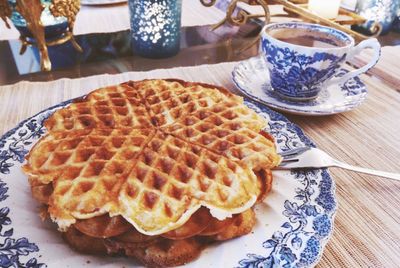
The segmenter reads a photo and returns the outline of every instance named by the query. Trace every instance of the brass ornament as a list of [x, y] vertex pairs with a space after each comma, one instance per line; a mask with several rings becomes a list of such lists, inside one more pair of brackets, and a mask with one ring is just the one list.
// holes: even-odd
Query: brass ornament
[[200, 1], [202, 4], [203, 5], [207, 7], [209, 7], [213, 6], [216, 2], [216, 0], [200, 0]]
[[[246, 24], [250, 19], [264, 17], [264, 23], [267, 24], [270, 22], [270, 14], [268, 4], [265, 0], [232, 0], [228, 6], [225, 18], [211, 27], [212, 30], [215, 30], [227, 22], [233, 26], [238, 26]], [[239, 2], [244, 3], [250, 5], [259, 5], [263, 8], [264, 14], [251, 14], [239, 8], [236, 14], [237, 6]], [[258, 42], [260, 38], [260, 34], [255, 38], [243, 47], [238, 49], [235, 53], [239, 54], [248, 49]], [[203, 5], [209, 7], [215, 4], [216, 1], [212, 0], [206, 1], [208, 0], [200, 0]]]
[[6, 25], [6, 27], [10, 29], [10, 26], [7, 20], [7, 17], [11, 17], [11, 13], [12, 13], [11, 9], [8, 4], [8, 1], [6, 0], [0, 0], [0, 16]]
[[[235, 26], [239, 26], [243, 24], [246, 24], [250, 19], [255, 18], [264, 17], [266, 25], [270, 22], [270, 14], [268, 5], [266, 1], [262, 0], [233, 0], [228, 7], [227, 12], [226, 20], [231, 24]], [[236, 16], [234, 16], [234, 11], [236, 10], [238, 2], [241, 2], [250, 5], [260, 5], [263, 9], [264, 13], [262, 14], [250, 14], [243, 10], [238, 11]]]
[[[366, 36], [350, 29], [332, 20], [326, 19], [313, 13], [300, 5], [295, 4], [294, 2], [303, 2], [305, 1], [290, 0], [232, 0], [228, 6], [225, 18], [216, 24], [212, 26], [212, 30], [214, 30], [226, 23], [235, 26], [239, 26], [247, 23], [250, 19], [263, 17], [265, 20], [265, 24], [269, 23], [271, 17], [269, 11], [268, 5], [283, 5], [284, 9], [288, 14], [287, 17], [299, 17], [303, 20], [328, 26], [345, 32], [353, 36], [357, 42], [371, 37], [372, 36]], [[235, 13], [235, 11], [239, 2], [241, 2], [250, 5], [258, 5], [262, 7], [264, 12], [263, 14], [250, 14], [242, 9]], [[382, 27], [377, 23], [376, 23], [370, 28], [373, 33], [372, 37], [375, 37], [379, 35]], [[207, 7], [213, 6], [216, 2], [215, 0], [199, 0], [203, 5]], [[255, 44], [259, 40], [260, 36], [243, 49], [239, 49], [238, 53], [239, 53]]]
[[52, 0], [52, 4], [50, 6], [50, 11], [53, 16], [58, 17], [62, 16], [67, 18], [70, 27], [73, 28], [75, 20], [76, 20], [76, 16], [80, 9], [80, 0]]
[[[44, 8], [40, 0], [16, 0], [16, 8], [19, 13], [23, 16], [26, 21], [27, 26], [30, 31], [34, 37], [36, 41], [36, 46], [38, 47], [40, 56], [40, 63], [41, 69], [46, 71], [51, 70], [51, 64], [48, 53], [45, 37], [44, 28], [40, 19], [42, 12]], [[22, 43], [20, 54], [23, 54], [26, 50], [26, 48], [29, 43], [24, 36], [21, 36], [20, 39]]]
[[[264, 17], [266, 25], [270, 22], [270, 14], [268, 4], [265, 0], [232, 0], [229, 4], [226, 12], [226, 16], [219, 22], [212, 26], [212, 31], [218, 28], [227, 22], [233, 26], [239, 26], [247, 23], [250, 19]], [[237, 10], [237, 4], [240, 2], [250, 5], [259, 5], [263, 8], [264, 12], [263, 14], [250, 14], [243, 10], [239, 9], [235, 15], [235, 10]], [[207, 7], [213, 6], [217, 2], [214, 0], [200, 0], [203, 5]]]
[[82, 48], [79, 45], [74, 38], [73, 33], [74, 24], [76, 19], [76, 16], [80, 9], [80, 0], [52, 0], [52, 3], [49, 8], [51, 13], [54, 17], [58, 17], [62, 16], [67, 18], [69, 31], [67, 31], [66, 36], [68, 36], [67, 40], [61, 40], [57, 43], [55, 44], [61, 44], [69, 40], [70, 40], [73, 46], [77, 51], [82, 52], [83, 52]]
[[328, 26], [342, 31], [354, 37], [354, 39], [358, 42], [371, 37], [377, 37], [380, 33], [383, 27], [378, 23], [374, 23], [371, 30], [373, 32], [372, 36], [368, 36], [361, 34], [346, 27], [332, 20], [324, 18], [312, 12], [307, 9], [293, 3], [287, 0], [274, 0], [275, 3], [280, 4], [284, 6], [284, 10], [290, 14], [288, 15], [293, 15], [297, 16], [306, 21], [310, 21], [310, 22]]
[[[21, 35], [20, 40], [22, 44], [20, 54], [24, 53], [29, 45], [32, 45], [38, 48], [40, 56], [40, 62], [41, 70], [46, 71], [51, 71], [51, 64], [48, 53], [48, 46], [59, 45], [64, 43], [70, 41], [77, 51], [82, 52], [82, 49], [75, 40], [73, 34], [73, 29], [76, 18], [76, 16], [80, 9], [80, 0], [53, 0], [49, 8], [51, 13], [55, 17], [63, 16], [67, 18], [68, 26], [65, 33], [64, 33], [58, 38], [50, 41], [46, 41], [45, 36], [45, 30], [40, 18], [45, 7], [40, 0], [16, 0], [16, 9], [26, 21], [27, 27], [31, 33], [34, 39], [31, 39], [25, 36]], [[9, 29], [10, 27], [6, 18], [11, 16], [11, 8], [7, 0], [0, 0], [0, 16], [4, 21]]]

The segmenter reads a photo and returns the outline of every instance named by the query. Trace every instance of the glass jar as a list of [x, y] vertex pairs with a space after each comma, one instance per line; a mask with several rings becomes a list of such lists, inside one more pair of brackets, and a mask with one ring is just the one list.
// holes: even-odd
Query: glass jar
[[133, 53], [142, 56], [150, 58], [163, 58], [175, 55], [179, 52], [180, 46], [181, 9], [182, 4], [182, 0], [128, 0], [130, 13], [131, 35], [131, 41]]

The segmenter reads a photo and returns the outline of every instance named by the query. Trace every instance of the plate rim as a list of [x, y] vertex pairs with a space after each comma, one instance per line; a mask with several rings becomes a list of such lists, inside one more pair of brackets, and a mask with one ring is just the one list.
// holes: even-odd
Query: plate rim
[[[359, 82], [362, 84], [365, 91], [361, 94], [358, 102], [353, 104], [350, 106], [346, 106], [340, 110], [326, 111], [317, 110], [315, 111], [308, 111], [303, 109], [289, 108], [286, 106], [280, 105], [266, 101], [256, 96], [251, 94], [246, 90], [243, 87], [238, 81], [237, 77], [239, 70], [244, 64], [259, 60], [260, 62], [262, 59], [262, 55], [256, 55], [245, 60], [239, 61], [234, 67], [231, 73], [231, 79], [235, 86], [242, 94], [251, 99], [264, 105], [282, 112], [298, 115], [311, 116], [320, 116], [333, 115], [346, 112], [353, 110], [361, 105], [366, 100], [368, 93], [367, 86], [360, 80]], [[347, 69], [341, 68], [342, 71]]]
[[[322, 170], [321, 177], [323, 176], [323, 171], [329, 180], [330, 184], [329, 193], [332, 194], [333, 200], [332, 204], [333, 206], [332, 211], [329, 216], [329, 220], [330, 226], [328, 235], [319, 239], [320, 247], [317, 255], [314, 260], [308, 267], [312, 267], [316, 265], [321, 259], [326, 246], [328, 242], [332, 237], [334, 231], [334, 227], [335, 217], [338, 210], [338, 200], [336, 194], [336, 185], [331, 175], [328, 171], [328, 169], [314, 169], [317, 170]], [[314, 143], [304, 132], [297, 124], [293, 123], [282, 114], [271, 109], [249, 98], [244, 98], [245, 101], [250, 103], [254, 105], [262, 111], [266, 113], [270, 116], [272, 121], [283, 121], [291, 127], [289, 128], [294, 129], [299, 139], [307, 145], [315, 147]], [[39, 116], [43, 114], [45, 116], [42, 121], [40, 125], [43, 127], [42, 123], [47, 116], [49, 116], [53, 113], [49, 112], [49, 111], [64, 107], [75, 100], [81, 98], [82, 96], [70, 99], [49, 107], [18, 123], [16, 126], [9, 130], [0, 137], [0, 143], [5, 141], [13, 135], [17, 133], [25, 124]], [[2, 176], [0, 183], [5, 183], [9, 189], [8, 182], [5, 178], [9, 175], [7, 174], [0, 173]], [[246, 253], [243, 255], [247, 256], [251, 255]], [[267, 239], [268, 237], [263, 238]], [[244, 259], [240, 260], [243, 261]]]
[[[325, 237], [319, 240], [321, 247], [316, 258], [313, 263], [305, 267], [313, 267], [317, 265], [320, 261], [327, 245], [334, 233], [335, 220], [337, 212], [338, 212], [339, 204], [336, 194], [336, 185], [335, 181], [329, 172], [327, 168], [323, 168], [319, 169], [311, 169], [314, 170], [322, 170], [322, 173], [325, 172], [331, 183], [330, 192], [333, 197], [333, 205], [334, 207], [330, 216], [330, 228], [328, 236]], [[291, 121], [284, 115], [274, 110], [269, 107], [262, 104], [248, 97], [244, 97], [244, 100], [249, 102], [256, 106], [261, 110], [266, 109], [269, 115], [273, 115], [273, 120], [281, 120], [289, 124], [291, 128], [293, 128], [298, 136], [299, 136], [300, 140], [312, 147], [317, 147], [313, 140], [306, 135], [301, 127]]]

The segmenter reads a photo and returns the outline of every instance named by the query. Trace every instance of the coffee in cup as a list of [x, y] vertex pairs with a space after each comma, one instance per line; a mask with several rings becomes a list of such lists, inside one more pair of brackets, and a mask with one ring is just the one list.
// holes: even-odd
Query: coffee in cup
[[[298, 22], [286, 22], [266, 25], [263, 29], [261, 40], [261, 47], [263, 56], [266, 61], [269, 72], [271, 84], [274, 91], [279, 95], [285, 98], [293, 100], [308, 100], [316, 97], [323, 87], [327, 87], [332, 84], [340, 84], [344, 83], [351, 78], [365, 72], [370, 68], [375, 65], [379, 58], [380, 52], [380, 45], [376, 38], [365, 40], [356, 46], [353, 38], [349, 35], [336, 29], [320, 25]], [[368, 64], [358, 69], [352, 71], [339, 78], [335, 76], [345, 62], [353, 57], [365, 48], [370, 48], [374, 49], [374, 56]]]

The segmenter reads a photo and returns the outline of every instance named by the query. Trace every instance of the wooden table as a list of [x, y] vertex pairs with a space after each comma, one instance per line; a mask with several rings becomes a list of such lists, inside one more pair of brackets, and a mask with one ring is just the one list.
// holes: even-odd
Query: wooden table
[[[351, 164], [394, 172], [400, 172], [400, 79], [396, 77], [400, 69], [400, 47], [383, 48], [381, 62], [367, 74], [361, 77], [368, 88], [369, 94], [365, 103], [353, 111], [337, 115], [314, 117], [287, 115], [290, 120], [299, 125], [318, 146], [336, 158]], [[330, 172], [336, 183], [336, 193], [339, 204], [335, 221], [334, 233], [325, 250], [318, 267], [398, 267], [400, 263], [400, 182], [332, 168]], [[0, 134], [14, 127], [22, 120], [44, 109], [61, 101], [84, 94], [91, 89], [91, 85], [78, 79], [62, 80], [57, 82], [58, 88], [35, 83], [25, 82], [13, 85], [0, 87]], [[190, 63], [192, 64], [213, 63], [219, 54], [219, 61], [230, 61], [239, 59], [225, 53], [230, 44], [225, 41], [218, 41], [213, 44], [193, 46], [193, 50], [180, 52], [189, 54], [195, 51], [214, 51], [203, 55], [207, 60]], [[79, 73], [72, 69], [46, 74], [26, 75], [24, 79], [41, 80], [52, 80], [63, 75], [67, 77], [78, 77]], [[218, 74], [219, 80], [212, 81], [235, 91], [230, 78], [230, 70], [221, 69]], [[109, 72], [116, 73], [132, 70], [132, 66], [122, 60], [113, 60], [123, 66], [109, 66]], [[107, 76], [99, 76], [94, 85], [107, 83]], [[177, 59], [170, 64], [177, 66], [182, 64], [182, 59]], [[246, 57], [257, 53], [253, 48]], [[356, 64], [361, 64], [365, 59], [361, 58]], [[84, 75], [91, 75], [85, 71]]]
[[[336, 183], [336, 190], [339, 206], [336, 216], [334, 234], [332, 239], [328, 244], [321, 261], [318, 266], [323, 267], [397, 267], [400, 263], [400, 257], [398, 253], [400, 249], [400, 204], [399, 200], [400, 182], [333, 168], [329, 169]], [[338, 159], [350, 164], [400, 173], [400, 104], [400, 93], [373, 77], [361, 76], [368, 88], [369, 94], [365, 103], [354, 111], [337, 115], [314, 118], [308, 118], [297, 116], [288, 116], [289, 119], [299, 125], [311, 139], [315, 141], [319, 147]]]

